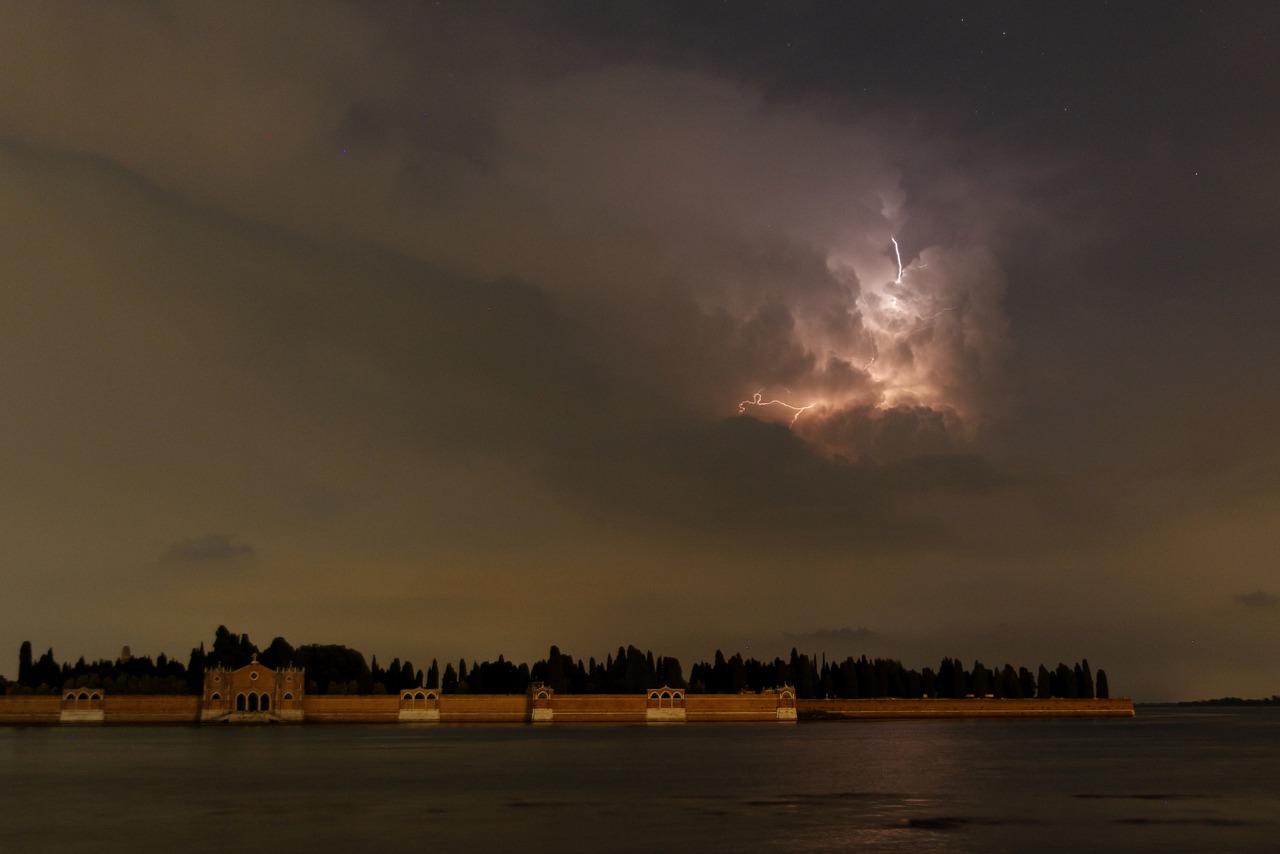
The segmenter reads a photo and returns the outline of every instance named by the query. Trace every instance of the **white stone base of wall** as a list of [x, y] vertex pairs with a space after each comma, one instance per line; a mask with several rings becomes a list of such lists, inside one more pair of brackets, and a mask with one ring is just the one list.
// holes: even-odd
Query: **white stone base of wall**
[[439, 722], [440, 718], [440, 713], [438, 709], [400, 709], [398, 713], [398, 720], [405, 722]]
[[554, 710], [549, 709], [532, 709], [530, 713], [530, 720], [534, 723], [549, 723], [553, 721]]
[[271, 712], [233, 712], [225, 717], [226, 723], [237, 724], [268, 724], [274, 722], [275, 719]]
[[794, 707], [788, 708], [782, 707], [777, 709], [777, 720], [793, 722], [797, 721], [797, 711]]
[[651, 723], [682, 723], [686, 722], [686, 712], [684, 708], [646, 708], [646, 722]]
[[99, 723], [103, 722], [105, 718], [103, 710], [99, 709], [89, 710], [67, 710], [65, 709], [60, 711], [60, 715], [59, 719], [61, 723]]

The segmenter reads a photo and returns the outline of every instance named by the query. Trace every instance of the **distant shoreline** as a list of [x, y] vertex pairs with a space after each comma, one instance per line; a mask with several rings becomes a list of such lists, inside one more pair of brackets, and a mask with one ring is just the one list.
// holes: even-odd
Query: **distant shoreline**
[[1247, 698], [1229, 697], [1201, 700], [1137, 703], [1136, 706], [1145, 708], [1150, 707], [1275, 707], [1280, 706], [1280, 696], [1273, 696], [1269, 698]]

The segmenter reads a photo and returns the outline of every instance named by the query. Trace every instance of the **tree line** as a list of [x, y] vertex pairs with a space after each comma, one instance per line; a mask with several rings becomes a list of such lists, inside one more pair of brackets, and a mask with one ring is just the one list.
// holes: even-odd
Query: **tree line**
[[832, 661], [803, 654], [793, 648], [789, 659], [776, 658], [769, 663], [736, 654], [728, 659], [718, 650], [712, 663], [701, 662], [691, 667], [689, 693], [719, 693], [756, 692], [784, 684], [792, 685], [801, 699], [918, 698], [947, 698], [988, 697], [1013, 699], [1050, 698], [1110, 698], [1106, 671], [1099, 669], [1095, 677], [1087, 658], [1071, 666], [1061, 662], [1052, 670], [1041, 663], [1034, 674], [1026, 667], [1015, 668], [1010, 664], [988, 669], [980, 660], [967, 669], [959, 659], [943, 658], [938, 668], [909, 669], [896, 659], [846, 657], [843, 661]]
[[694, 664], [686, 681], [680, 661], [632, 646], [620, 647], [602, 660], [573, 658], [552, 645], [547, 656], [531, 664], [515, 663], [499, 655], [496, 661], [448, 662], [442, 670], [435, 659], [425, 671], [397, 658], [385, 667], [344, 645], [310, 644], [295, 647], [279, 636], [262, 650], [247, 637], [219, 626], [209, 647], [202, 643], [191, 651], [186, 664], [161, 654], [155, 658], [122, 654], [121, 658], [58, 663], [51, 648], [35, 659], [29, 640], [20, 646], [17, 682], [0, 682], [0, 692], [48, 694], [71, 688], [93, 687], [117, 694], [188, 694], [201, 692], [205, 670], [214, 667], [237, 669], [256, 659], [266, 667], [305, 667], [308, 694], [386, 694], [413, 687], [438, 688], [445, 693], [524, 694], [535, 681], [562, 693], [634, 694], [665, 685], [695, 693], [758, 692], [783, 685], [793, 685], [799, 698], [958, 698], [973, 697], [1024, 698], [1108, 698], [1110, 692], [1105, 671], [1094, 674], [1086, 658], [1072, 666], [1060, 662], [1053, 670], [1042, 664], [1035, 671], [1010, 665], [990, 669], [977, 660], [968, 668], [957, 659], [943, 658], [938, 668], [907, 669], [899, 660], [863, 657], [832, 661], [791, 650], [789, 658], [764, 661], [716, 651], [713, 661]]

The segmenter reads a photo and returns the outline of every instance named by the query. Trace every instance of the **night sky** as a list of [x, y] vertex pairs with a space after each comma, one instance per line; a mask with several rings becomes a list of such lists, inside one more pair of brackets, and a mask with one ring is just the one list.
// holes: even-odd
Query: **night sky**
[[65, 659], [187, 652], [222, 623], [256, 641], [343, 643], [389, 659], [541, 658], [551, 643], [584, 660], [630, 643], [691, 662], [725, 652], [890, 656], [918, 669], [950, 656], [992, 665], [1088, 661], [1107, 670], [1114, 693], [1152, 700], [1280, 692], [1280, 109], [1280, 5], [1273, 2], [307, 3], [9, 3], [0, 37], [0, 672], [13, 679], [22, 640]]

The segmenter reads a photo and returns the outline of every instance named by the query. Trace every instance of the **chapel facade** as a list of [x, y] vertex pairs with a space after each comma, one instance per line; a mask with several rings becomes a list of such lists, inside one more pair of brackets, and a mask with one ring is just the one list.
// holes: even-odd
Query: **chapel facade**
[[234, 670], [223, 667], [207, 668], [204, 677], [201, 711], [201, 721], [227, 720], [232, 721], [301, 721], [303, 717], [303, 701], [305, 690], [305, 674], [303, 668], [285, 667], [273, 669], [258, 663], [256, 653], [250, 664]]

